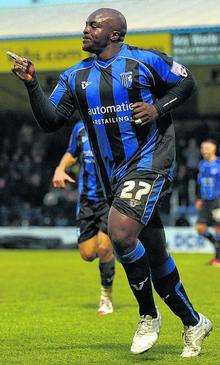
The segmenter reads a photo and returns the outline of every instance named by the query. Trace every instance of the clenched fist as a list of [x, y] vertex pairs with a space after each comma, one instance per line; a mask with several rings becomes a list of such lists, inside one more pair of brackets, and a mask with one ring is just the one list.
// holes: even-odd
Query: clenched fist
[[133, 119], [136, 124], [140, 124], [143, 125], [149, 122], [151, 122], [157, 119], [159, 115], [157, 110], [155, 106], [151, 104], [145, 103], [147, 102], [137, 102], [132, 105], [133, 113]]

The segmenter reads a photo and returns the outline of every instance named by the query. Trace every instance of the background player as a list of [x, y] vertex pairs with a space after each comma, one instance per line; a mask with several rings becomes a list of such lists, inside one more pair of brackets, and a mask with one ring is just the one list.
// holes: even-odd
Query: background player
[[79, 250], [82, 258], [87, 261], [93, 261], [98, 255], [99, 259], [99, 266], [101, 281], [101, 296], [98, 310], [98, 314], [103, 315], [113, 313], [112, 296], [112, 288], [115, 271], [115, 263], [112, 246], [109, 238], [107, 234], [107, 223], [109, 208], [104, 197], [103, 193], [96, 170], [93, 156], [87, 134], [84, 125], [82, 121], [78, 121], [73, 128], [70, 139], [68, 148], [56, 169], [53, 178], [53, 186], [57, 188], [65, 188], [67, 182], [74, 182], [65, 171], [79, 161], [80, 169], [78, 177], [78, 182], [79, 200], [77, 210], [77, 219], [80, 230], [80, 235], [78, 239]]
[[18, 58], [15, 62], [13, 72], [24, 81], [28, 91], [32, 108], [38, 122], [46, 132], [51, 132], [61, 127], [69, 119], [76, 108], [80, 110], [88, 133], [102, 183], [111, 206], [108, 222], [108, 230], [116, 253], [125, 270], [131, 288], [139, 305], [140, 321], [131, 346], [131, 351], [136, 354], [144, 352], [153, 346], [158, 338], [160, 319], [154, 303], [150, 277], [152, 277], [155, 289], [167, 305], [184, 323], [184, 347], [181, 357], [197, 356], [200, 352], [203, 339], [208, 335], [212, 328], [211, 322], [201, 314], [195, 311], [186, 294], [174, 261], [167, 252], [163, 226], [160, 219], [158, 203], [173, 177], [175, 150], [175, 137], [170, 111], [175, 107], [182, 104], [194, 91], [194, 82], [190, 72], [167, 56], [156, 51], [139, 49], [123, 43], [127, 28], [125, 17], [117, 10], [104, 8], [96, 11], [88, 17], [84, 31], [83, 50], [97, 55], [85, 60], [63, 73], [49, 100], [45, 96], [36, 78], [33, 64], [25, 58]]
[[[196, 207], [199, 213], [199, 217], [196, 226], [197, 232], [207, 238], [213, 245], [215, 249], [215, 257], [209, 262], [214, 266], [220, 266], [220, 160], [216, 154], [217, 149], [217, 145], [215, 141], [211, 139], [207, 139], [201, 143], [201, 152], [203, 159], [199, 163], [198, 186], [198, 198], [196, 202]], [[208, 226], [212, 226], [214, 230], [214, 235], [208, 230]]]

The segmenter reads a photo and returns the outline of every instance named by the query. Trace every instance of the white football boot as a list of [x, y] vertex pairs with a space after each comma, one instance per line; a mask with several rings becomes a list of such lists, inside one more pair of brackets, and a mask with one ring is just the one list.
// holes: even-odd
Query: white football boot
[[190, 357], [194, 357], [199, 355], [201, 351], [201, 346], [203, 341], [210, 333], [212, 329], [212, 322], [204, 316], [203, 315], [199, 313], [199, 317], [200, 319], [199, 323], [195, 326], [185, 326], [184, 329], [183, 334], [183, 338], [184, 346], [183, 351], [180, 356], [184, 358]]
[[132, 344], [130, 349], [133, 354], [140, 354], [150, 349], [157, 341], [158, 340], [161, 323], [161, 316], [158, 310], [157, 311], [157, 317], [153, 318], [149, 315], [142, 315], [139, 320], [138, 327], [135, 333]]
[[113, 312], [112, 295], [112, 288], [109, 288], [107, 289], [103, 287], [101, 289], [101, 295], [99, 304], [98, 313], [100, 315], [105, 315], [110, 314]]

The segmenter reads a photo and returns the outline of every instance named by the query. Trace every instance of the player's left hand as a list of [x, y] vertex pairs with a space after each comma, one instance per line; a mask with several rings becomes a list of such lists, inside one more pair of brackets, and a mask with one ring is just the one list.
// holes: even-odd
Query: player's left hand
[[159, 115], [157, 110], [155, 106], [151, 104], [145, 103], [147, 102], [137, 102], [132, 105], [133, 113], [133, 119], [136, 124], [140, 124], [143, 125], [149, 122], [151, 122], [157, 119]]

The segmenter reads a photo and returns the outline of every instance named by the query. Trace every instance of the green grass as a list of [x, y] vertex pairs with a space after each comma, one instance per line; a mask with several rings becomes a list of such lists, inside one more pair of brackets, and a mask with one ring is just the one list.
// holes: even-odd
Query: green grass
[[163, 323], [160, 338], [156, 346], [150, 351], [142, 355], [135, 356], [129, 353], [130, 344], [136, 325], [138, 317], [136, 304], [129, 290], [121, 267], [117, 264], [117, 272], [114, 288], [114, 299], [115, 313], [106, 317], [99, 317], [95, 314], [99, 297], [99, 279], [97, 267], [97, 261], [93, 263], [86, 263], [81, 260], [77, 251], [9, 251], [0, 251], [0, 356], [0, 365], [28, 364], [35, 365], [97, 364], [104, 365], [116, 364], [121, 365], [149, 364], [172, 365], [177, 364], [220, 365], [219, 350], [220, 336], [219, 332], [220, 276], [220, 268], [215, 268], [205, 265], [211, 255], [181, 254], [175, 255], [176, 261], [180, 269], [183, 281], [196, 308], [213, 320], [215, 328], [210, 337], [205, 341], [201, 357], [193, 359], [179, 359], [182, 346], [181, 333], [182, 327], [180, 321], [170, 312], [157, 296], [156, 299], [162, 314]]

